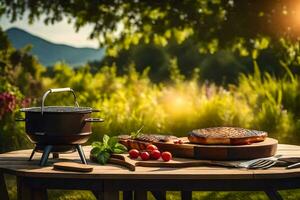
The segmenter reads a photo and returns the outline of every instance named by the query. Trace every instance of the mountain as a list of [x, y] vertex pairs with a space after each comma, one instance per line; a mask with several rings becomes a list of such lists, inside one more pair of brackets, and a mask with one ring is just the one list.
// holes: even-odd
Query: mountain
[[103, 59], [105, 53], [105, 49], [83, 48], [78, 48], [66, 45], [60, 44], [56, 44], [48, 41], [42, 38], [29, 33], [21, 29], [17, 28], [11, 28], [5, 31], [10, 41], [14, 47], [18, 49], [23, 47], [27, 45], [32, 45], [32, 51], [31, 49], [32, 54], [36, 55], [41, 63], [46, 66], [50, 66], [54, 64], [59, 61], [63, 61], [73, 66], [83, 65], [89, 61], [98, 61]]

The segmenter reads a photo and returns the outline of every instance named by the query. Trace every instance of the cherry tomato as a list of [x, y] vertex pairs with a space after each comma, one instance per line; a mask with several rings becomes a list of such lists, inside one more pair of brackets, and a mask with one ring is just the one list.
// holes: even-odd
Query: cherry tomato
[[130, 158], [134, 159], [138, 158], [139, 154], [140, 154], [138, 150], [136, 149], [131, 149], [129, 152], [129, 154]]
[[158, 160], [161, 156], [161, 154], [159, 150], [153, 150], [152, 152], [151, 150], [150, 157], [151, 159]]
[[148, 146], [147, 144], [146, 150], [150, 152], [155, 151], [153, 150], [158, 150], [158, 149], [155, 145], [151, 144], [149, 144]]
[[172, 159], [172, 154], [169, 152], [166, 151], [162, 153], [161, 156], [163, 160], [167, 162], [168, 161]]
[[142, 152], [140, 154], [141, 159], [144, 160], [149, 160], [150, 156], [150, 154], [146, 151]]

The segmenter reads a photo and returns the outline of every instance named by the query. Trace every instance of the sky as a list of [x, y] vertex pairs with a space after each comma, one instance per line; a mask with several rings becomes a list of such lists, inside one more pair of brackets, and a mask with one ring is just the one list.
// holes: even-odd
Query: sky
[[24, 17], [22, 20], [11, 23], [4, 15], [0, 20], [0, 26], [5, 30], [12, 27], [17, 27], [22, 29], [34, 35], [36, 35], [54, 43], [63, 44], [69, 45], [77, 47], [88, 47], [99, 48], [97, 40], [92, 40], [88, 39], [89, 34], [93, 28], [90, 26], [82, 27], [79, 32], [75, 32], [75, 30], [72, 25], [67, 23], [67, 20], [63, 20], [62, 22], [56, 23], [53, 25], [45, 25], [42, 20], [36, 21], [32, 24], [28, 24], [27, 19]]

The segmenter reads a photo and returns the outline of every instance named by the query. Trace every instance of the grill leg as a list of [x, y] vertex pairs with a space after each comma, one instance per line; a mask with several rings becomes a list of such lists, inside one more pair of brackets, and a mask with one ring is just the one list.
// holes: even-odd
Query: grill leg
[[44, 166], [47, 162], [49, 155], [53, 146], [51, 145], [47, 145], [46, 147], [45, 145], [44, 151], [42, 155], [42, 157], [40, 161], [40, 166]]
[[77, 144], [76, 147], [77, 150], [79, 154], [81, 160], [83, 164], [87, 164], [87, 162], [82, 148], [81, 145]]
[[31, 161], [34, 155], [37, 148], [36, 146], [35, 146], [28, 160], [29, 161]]

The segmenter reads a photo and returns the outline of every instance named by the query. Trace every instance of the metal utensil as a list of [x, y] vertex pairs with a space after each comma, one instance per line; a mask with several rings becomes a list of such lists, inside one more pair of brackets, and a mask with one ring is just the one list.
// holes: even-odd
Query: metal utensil
[[275, 165], [277, 161], [282, 155], [277, 155], [273, 157], [263, 158], [261, 158], [248, 161], [243, 162], [239, 164], [239, 167], [250, 169], [266, 169], [271, 167]]
[[300, 167], [300, 162], [296, 163], [295, 163], [287, 166], [286, 169], [291, 169]]

